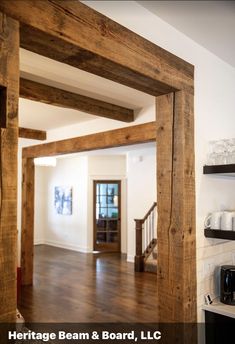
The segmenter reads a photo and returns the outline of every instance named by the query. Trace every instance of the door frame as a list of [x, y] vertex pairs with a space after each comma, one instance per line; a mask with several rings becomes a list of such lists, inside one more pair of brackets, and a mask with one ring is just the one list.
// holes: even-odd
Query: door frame
[[[92, 9], [80, 2], [70, 2], [58, 1], [56, 5], [54, 1], [33, 2], [25, 0], [21, 1], [15, 0], [1, 0], [0, 5], [0, 11], [12, 18], [20, 22], [20, 41], [21, 47], [59, 61], [140, 90], [156, 97], [157, 110], [158, 160], [158, 243], [159, 247], [158, 274], [157, 286], [159, 295], [157, 305], [160, 322], [195, 323], [197, 319], [196, 296], [196, 237], [195, 214], [195, 179], [194, 156], [194, 67], [190, 64], [131, 31]], [[30, 210], [26, 197], [23, 214], [25, 227], [21, 230], [24, 237], [33, 227], [26, 228], [31, 222], [32, 215], [26, 212]], [[177, 334], [181, 343], [190, 342], [195, 344], [197, 337], [194, 330], [186, 333]], [[9, 25], [8, 20], [3, 20], [3, 39], [8, 39], [5, 33], [10, 32], [19, 33], [18, 27]], [[11, 41], [11, 45], [7, 49], [17, 57], [18, 53], [13, 49], [18, 48], [18, 41]], [[26, 173], [26, 179], [24, 188], [28, 189], [24, 195], [29, 195], [31, 186], [29, 178], [30, 173]], [[9, 179], [4, 176], [3, 183], [3, 189], [10, 192]], [[14, 311], [16, 307], [6, 305], [3, 315]], [[2, 158], [8, 151], [8, 147], [3, 145], [1, 152]], [[7, 71], [2, 79], [6, 80], [10, 75], [10, 69], [3, 69]], [[17, 243], [14, 236], [8, 241], [9, 245]], [[8, 207], [2, 211], [2, 216], [8, 216]], [[3, 271], [8, 271], [9, 267], [5, 265], [3, 256]], [[12, 139], [12, 148], [17, 148], [17, 143]], [[9, 85], [8, 93], [15, 89]], [[1, 177], [5, 173], [5, 169], [1, 168]], [[26, 257], [32, 261], [31, 253]], [[16, 174], [11, 179], [17, 180]], [[11, 265], [12, 274], [15, 267]], [[15, 203], [10, 208], [15, 208]], [[5, 63], [4, 57], [1, 63]], [[16, 156], [14, 162], [16, 167]], [[51, 49], [52, 41], [54, 45]]]
[[121, 222], [122, 216], [121, 207], [122, 187], [121, 188], [122, 180], [113, 179], [107, 180], [109, 179], [103, 179], [105, 180], [100, 179], [96, 180], [97, 179], [93, 180], [93, 247], [94, 251], [98, 251], [95, 246], [96, 246], [96, 239], [95, 235], [96, 221], [96, 184], [99, 183], [118, 183], [119, 187], [119, 196], [118, 201], [119, 215], [120, 213], [119, 220], [119, 236], [118, 249], [117, 251], [109, 250], [99, 250], [102, 252], [121, 252], [121, 237], [122, 239], [121, 232]]

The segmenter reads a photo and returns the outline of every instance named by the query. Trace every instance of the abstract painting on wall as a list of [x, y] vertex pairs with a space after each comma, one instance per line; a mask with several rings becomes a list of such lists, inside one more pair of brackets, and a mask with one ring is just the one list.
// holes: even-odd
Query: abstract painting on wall
[[54, 203], [56, 211], [57, 214], [66, 215], [71, 215], [72, 213], [72, 187], [60, 186], [56, 186], [54, 192]]

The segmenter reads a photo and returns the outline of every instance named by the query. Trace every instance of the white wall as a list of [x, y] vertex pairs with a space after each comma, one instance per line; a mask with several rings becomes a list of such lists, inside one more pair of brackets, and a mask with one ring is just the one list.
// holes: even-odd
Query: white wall
[[235, 251], [235, 242], [229, 242], [206, 239], [203, 234], [204, 219], [210, 211], [224, 208], [235, 209], [234, 189], [235, 185], [235, 179], [218, 178], [209, 176], [203, 176], [202, 168], [206, 160], [207, 141], [213, 139], [235, 137], [235, 122], [234, 118], [235, 108], [235, 69], [230, 66], [177, 30], [133, 1], [85, 1], [83, 2], [149, 40], [189, 62], [195, 66], [195, 133], [196, 167], [196, 214], [197, 236], [197, 264], [198, 298], [198, 321], [203, 320], [203, 313], [200, 308], [204, 301], [203, 297], [204, 293], [210, 291], [214, 296], [218, 295], [218, 279], [214, 278], [214, 271], [213, 264], [209, 275], [204, 273], [209, 262], [214, 262], [215, 266], [226, 263], [232, 263], [232, 256]]
[[[121, 253], [127, 253], [127, 260], [133, 263], [135, 252], [135, 231], [134, 218], [142, 218], [156, 199], [156, 150], [154, 146], [146, 146], [146, 148], [140, 148], [136, 146], [126, 153], [121, 155], [109, 155], [81, 156], [57, 159], [57, 167], [36, 167], [35, 180], [35, 244], [47, 244], [83, 252], [91, 252], [93, 249], [93, 180], [121, 180]], [[70, 217], [56, 214], [54, 206], [54, 187], [63, 185], [66, 186], [71, 186], [73, 190], [73, 213]]]
[[127, 155], [127, 168], [128, 190], [127, 202], [128, 222], [128, 261], [134, 261], [135, 251], [135, 224], [134, 219], [139, 219], [143, 218], [153, 203], [157, 200], [156, 191], [156, 147], [149, 147], [145, 149], [130, 151]]
[[[42, 221], [44, 222], [44, 243], [70, 249], [77, 250], [83, 252], [87, 252], [87, 212], [88, 196], [87, 192], [88, 178], [88, 162], [87, 157], [75, 157], [77, 158], [57, 159], [57, 163], [56, 167], [36, 167], [36, 191], [41, 187], [44, 181], [45, 206], [44, 208], [40, 208], [42, 192], [39, 193], [35, 192], [35, 240], [41, 231]], [[72, 208], [72, 215], [63, 215], [57, 214], [54, 205], [54, 190], [56, 186], [71, 186], [72, 188], [73, 199]]]
[[[123, 127], [132, 126], [134, 123], [126, 123], [103, 118], [96, 119], [81, 123], [64, 127], [62, 127], [52, 130], [47, 131], [47, 140], [42, 143], [44, 143], [74, 137], [86, 135], [114, 129]], [[18, 202], [17, 215], [18, 237], [18, 265], [20, 265], [21, 236], [21, 192], [22, 170], [22, 164], [21, 160], [22, 152], [22, 148], [24, 147], [41, 144], [39, 141], [35, 140], [24, 139], [20, 138], [19, 140], [18, 163]], [[136, 114], [135, 124], [139, 124], [156, 120], [155, 119], [155, 102], [153, 97], [149, 105], [142, 108]], [[122, 242], [122, 246], [124, 251], [126, 251], [126, 244]]]
[[[122, 181], [123, 200], [121, 205], [122, 209], [122, 252], [126, 252], [126, 205], [125, 201], [126, 197], [126, 162], [125, 155], [121, 156], [81, 156], [58, 159], [56, 167], [36, 167], [35, 177], [35, 244], [39, 244], [43, 243], [82, 252], [91, 252], [93, 248], [93, 180], [98, 179], [118, 179]], [[60, 215], [56, 213], [54, 205], [54, 190], [55, 186], [72, 186], [73, 202], [72, 215]]]
[[126, 127], [153, 121], [155, 120], [155, 101], [153, 96], [152, 103], [147, 107], [142, 108], [138, 114], [138, 116], [135, 120], [135, 122], [127, 123], [122, 122], [103, 118], [100, 118], [86, 122], [75, 125], [72, 125], [48, 131], [48, 141], [52, 141], [59, 140], [66, 138], [81, 136], [110, 130], [119, 128]]

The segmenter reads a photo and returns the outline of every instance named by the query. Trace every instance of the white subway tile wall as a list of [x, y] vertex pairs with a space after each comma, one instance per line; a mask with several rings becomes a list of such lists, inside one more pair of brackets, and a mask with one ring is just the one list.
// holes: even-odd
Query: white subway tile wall
[[204, 237], [203, 231], [197, 237], [197, 288], [198, 320], [199, 322], [204, 320], [204, 312], [200, 309], [205, 302], [204, 295], [208, 292], [211, 296], [212, 300], [220, 295], [220, 265], [226, 265], [235, 264], [235, 245], [234, 241], [230, 241], [217, 239], [209, 239]]

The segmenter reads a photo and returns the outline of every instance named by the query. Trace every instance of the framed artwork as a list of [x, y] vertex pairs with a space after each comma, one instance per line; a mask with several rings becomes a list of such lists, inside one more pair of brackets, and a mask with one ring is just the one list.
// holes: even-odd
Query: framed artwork
[[54, 190], [54, 202], [56, 213], [62, 215], [72, 215], [72, 187], [62, 186], [56, 186]]

